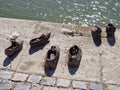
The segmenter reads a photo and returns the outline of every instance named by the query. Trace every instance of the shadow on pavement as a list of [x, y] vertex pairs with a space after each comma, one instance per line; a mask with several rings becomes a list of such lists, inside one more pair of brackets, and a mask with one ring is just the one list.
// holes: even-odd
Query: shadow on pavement
[[80, 65], [80, 61], [77, 67], [70, 67], [68, 64], [68, 69], [70, 74], [73, 75], [76, 73]]
[[14, 55], [10, 57], [6, 57], [3, 63], [4, 68], [5, 67], [9, 65], [18, 55], [21, 51], [18, 52], [14, 54]]
[[29, 49], [29, 55], [31, 55], [36, 52], [43, 49], [49, 42], [48, 40], [48, 42], [38, 47], [32, 48]]
[[45, 74], [48, 76], [52, 76], [54, 74], [55, 70], [56, 69], [52, 70], [49, 70], [45, 69]]
[[113, 37], [107, 37], [107, 40], [110, 46], [114, 46], [114, 45], [116, 42], [115, 36], [111, 36]]

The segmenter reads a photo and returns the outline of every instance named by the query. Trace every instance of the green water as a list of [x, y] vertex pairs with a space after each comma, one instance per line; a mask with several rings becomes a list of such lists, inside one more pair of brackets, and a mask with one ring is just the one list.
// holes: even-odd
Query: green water
[[71, 24], [86, 25], [94, 25], [96, 24], [101, 26], [105, 26], [108, 22], [112, 22], [116, 27], [120, 27], [120, 0], [0, 0], [0, 17], [16, 18], [23, 19], [28, 19], [44, 21], [54, 22]]

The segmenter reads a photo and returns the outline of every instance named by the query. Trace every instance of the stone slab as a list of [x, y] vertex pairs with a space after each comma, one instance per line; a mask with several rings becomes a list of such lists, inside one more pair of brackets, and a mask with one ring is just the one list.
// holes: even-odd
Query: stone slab
[[31, 90], [41, 90], [42, 87], [38, 84], [33, 84]]
[[77, 81], [73, 81], [72, 84], [73, 88], [76, 89], [87, 89], [87, 82]]
[[20, 82], [19, 84], [18, 82], [14, 90], [30, 90], [30, 84], [28, 83]]
[[0, 84], [0, 90], [11, 90], [14, 84], [14, 82], [6, 80], [2, 80], [2, 82]]
[[33, 75], [30, 75], [27, 81], [33, 83], [39, 83], [42, 78], [42, 76], [40, 76], [32, 74]]
[[13, 72], [9, 71], [6, 71], [0, 70], [0, 79], [11, 79], [12, 78]]
[[109, 90], [120, 90], [120, 87], [116, 85], [107, 85], [108, 89]]
[[57, 82], [57, 86], [60, 87], [64, 87], [68, 88], [69, 87], [71, 82], [69, 81], [71, 80], [65, 79], [58, 79]]
[[68, 88], [58, 88], [58, 90], [72, 90], [74, 89]]
[[42, 81], [41, 80], [41, 84], [51, 86], [55, 86], [56, 80], [56, 78], [48, 77], [44, 77]]
[[120, 63], [119, 65], [120, 61], [120, 53], [119, 55], [120, 52], [117, 47], [110, 47], [112, 48], [107, 48], [107, 50], [105, 50], [101, 53], [103, 53], [101, 56], [101, 60], [103, 61], [101, 61], [103, 69], [102, 67], [102, 78], [104, 83], [105, 83], [120, 84], [120, 78], [119, 80], [120, 74], [119, 76], [120, 70]]
[[51, 87], [45, 86], [44, 85], [43, 90], [58, 90], [58, 88], [56, 87]]
[[27, 80], [28, 74], [19, 73], [15, 73], [12, 79], [14, 81], [23, 81]]
[[93, 90], [103, 90], [103, 85], [104, 84], [100, 83], [95, 82], [97, 83], [94, 82], [90, 84], [90, 89]]

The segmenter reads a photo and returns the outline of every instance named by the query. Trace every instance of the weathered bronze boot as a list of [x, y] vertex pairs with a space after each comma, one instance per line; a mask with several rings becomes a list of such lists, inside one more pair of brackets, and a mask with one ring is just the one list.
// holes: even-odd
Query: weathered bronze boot
[[5, 49], [5, 53], [8, 57], [12, 56], [16, 53], [22, 50], [23, 46], [23, 41], [19, 42], [16, 42], [9, 47]]
[[46, 59], [45, 57], [46, 60], [45, 65], [45, 69], [55, 69], [59, 58], [60, 50], [59, 46], [51, 46], [51, 47], [48, 51], [46, 55]]
[[69, 62], [68, 60], [68, 65], [72, 67], [77, 67], [79, 64], [81, 60], [82, 56], [82, 52], [81, 48], [76, 45], [74, 45], [69, 49], [68, 56]]
[[48, 34], [42, 34], [40, 37], [31, 39], [30, 42], [30, 46], [31, 48], [40, 46], [48, 42], [48, 41], [50, 37], [51, 33], [46, 33]]
[[101, 34], [102, 30], [99, 26], [95, 26], [95, 28], [91, 30], [91, 31], [93, 38], [101, 38]]
[[107, 37], [113, 37], [116, 30], [116, 26], [115, 28], [114, 25], [112, 23], [108, 23], [108, 26], [107, 24], [106, 29]]

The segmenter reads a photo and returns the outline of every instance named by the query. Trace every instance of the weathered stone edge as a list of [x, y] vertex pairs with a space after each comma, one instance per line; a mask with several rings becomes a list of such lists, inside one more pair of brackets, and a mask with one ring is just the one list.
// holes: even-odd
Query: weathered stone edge
[[[106, 88], [120, 88], [119, 86], [120, 86], [120, 85], [116, 85], [114, 84], [115, 85], [108, 83], [110, 84], [106, 83], [99, 82], [85, 81], [76, 80], [61, 78], [51, 77], [39, 75], [31, 74], [25, 74], [24, 80], [22, 79], [20, 80], [19, 76], [14, 76], [19, 73], [24, 76], [24, 73], [16, 72], [8, 70], [0, 70], [0, 86], [1, 86], [3, 85], [2, 81], [6, 80], [11, 82], [15, 84], [11, 86], [11, 89], [13, 90], [17, 87], [20, 87], [18, 85], [20, 84], [18, 83], [23, 83], [28, 86], [28, 85], [30, 86], [29, 89], [33, 87], [35, 85], [37, 85], [41, 87], [42, 88], [47, 88], [51, 87], [51, 90], [54, 88], [56, 88], [55, 90], [61, 88], [73, 90], [76, 89], [84, 89], [88, 90], [93, 89], [93, 90], [97, 88], [100, 88], [97, 90], [110, 90]], [[10, 75], [7, 77], [11, 77], [9, 78], [4, 78], [7, 76], [4, 74]], [[34, 78], [32, 79], [30, 81], [30, 78]], [[15, 80], [12, 78], [16, 78]], [[8, 85], [9, 87], [9, 83], [7, 83]], [[26, 87], [26, 86], [22, 86], [25, 87]], [[39, 82], [38, 80], [39, 78]], [[3, 75], [5, 76], [2, 76]], [[38, 79], [35, 79], [36, 78]]]

